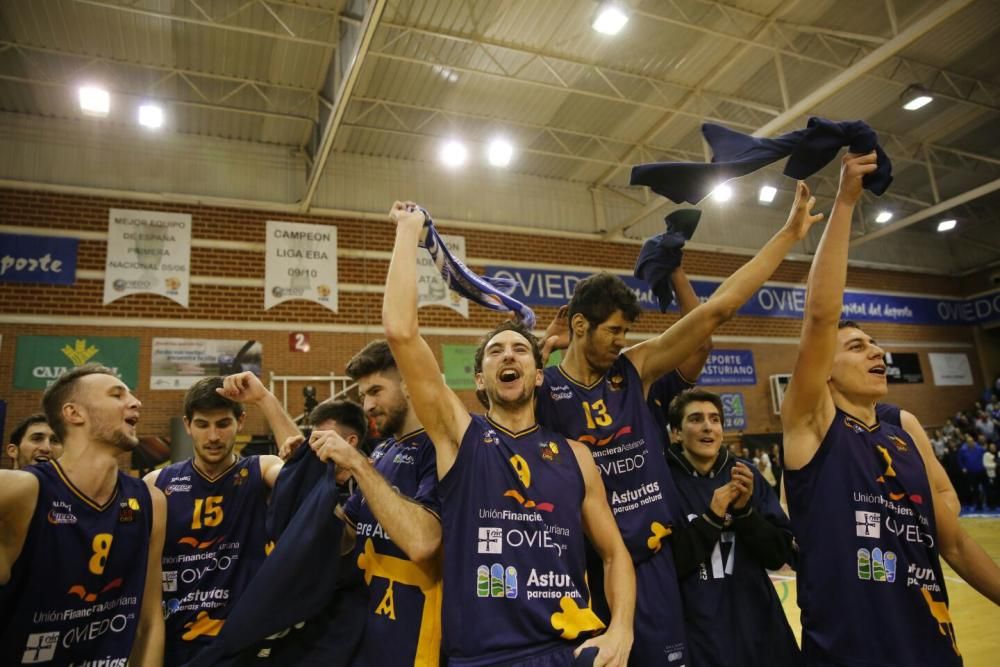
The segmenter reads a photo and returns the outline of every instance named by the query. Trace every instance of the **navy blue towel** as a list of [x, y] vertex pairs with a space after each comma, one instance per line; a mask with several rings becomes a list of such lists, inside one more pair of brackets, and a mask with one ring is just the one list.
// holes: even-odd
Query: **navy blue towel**
[[[283, 467], [273, 491], [268, 523], [278, 537], [275, 547], [251, 581], [230, 613], [217, 638], [189, 662], [187, 667], [220, 667], [238, 664], [240, 654], [260, 641], [304, 621], [319, 617], [336, 598], [341, 580], [339, 571], [341, 542], [344, 523], [333, 514], [342, 492], [336, 484], [333, 463], [322, 463], [308, 445], [303, 444]], [[340, 646], [331, 655], [353, 653], [354, 646]], [[360, 611], [353, 610], [355, 616], [364, 617]]]
[[748, 174], [785, 157], [789, 158], [784, 170], [785, 175], [801, 180], [817, 172], [834, 159], [845, 144], [852, 153], [867, 153], [876, 150], [878, 169], [863, 178], [864, 188], [877, 195], [883, 194], [892, 182], [891, 160], [879, 145], [876, 132], [864, 121], [836, 122], [814, 116], [809, 119], [807, 127], [772, 139], [753, 137], [713, 123], [703, 123], [701, 132], [713, 151], [712, 163], [653, 163], [633, 166], [630, 184], [648, 186], [655, 192], [676, 202], [698, 203], [722, 182]]
[[693, 235], [701, 215], [698, 209], [679, 209], [665, 216], [666, 231], [645, 241], [637, 259], [633, 275], [648, 284], [658, 299], [661, 312], [666, 312], [674, 298], [674, 294], [670, 277], [673, 271], [680, 266], [682, 259], [682, 249], [685, 243]]

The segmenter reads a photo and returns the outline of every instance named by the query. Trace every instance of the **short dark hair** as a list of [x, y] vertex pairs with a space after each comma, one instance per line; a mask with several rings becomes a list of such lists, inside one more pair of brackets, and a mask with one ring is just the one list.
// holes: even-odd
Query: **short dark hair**
[[16, 446], [19, 446], [27, 431], [30, 427], [36, 424], [42, 423], [49, 424], [45, 415], [41, 413], [35, 413], [30, 415], [17, 424], [11, 433], [8, 442]]
[[383, 339], [378, 339], [369, 343], [350, 359], [346, 367], [346, 373], [352, 380], [357, 381], [361, 378], [371, 374], [388, 370], [397, 370], [397, 366], [387, 341]]
[[195, 411], [206, 412], [223, 409], [229, 410], [237, 418], [241, 417], [245, 412], [241, 403], [222, 396], [215, 390], [223, 387], [224, 379], [220, 376], [213, 376], [200, 379], [188, 389], [184, 399], [184, 415], [190, 422]]
[[680, 429], [683, 419], [685, 409], [690, 403], [697, 402], [711, 402], [717, 409], [721, 417], [724, 411], [721, 399], [718, 394], [702, 389], [696, 387], [683, 391], [672, 399], [668, 408], [668, 422], [671, 429], [675, 431]]
[[580, 281], [575, 287], [568, 309], [568, 316], [571, 322], [575, 314], [579, 313], [588, 321], [592, 328], [601, 324], [619, 310], [628, 321], [633, 322], [638, 319], [641, 309], [638, 298], [620, 277], [606, 272], [602, 272], [590, 276]]
[[[474, 373], [478, 374], [482, 371], [482, 367], [486, 346], [491, 339], [500, 333], [506, 331], [513, 331], [528, 339], [537, 370], [543, 368], [543, 361], [539, 342], [528, 327], [521, 322], [513, 320], [505, 320], [486, 333], [481, 340], [474, 357]], [[485, 391], [476, 389], [476, 397], [484, 407], [489, 408], [488, 398]]]
[[353, 432], [358, 436], [359, 442], [363, 442], [367, 436], [368, 426], [368, 420], [361, 405], [352, 401], [344, 399], [327, 399], [316, 406], [310, 413], [308, 417], [308, 423], [313, 427], [328, 420], [334, 420], [339, 425]]
[[72, 398], [75, 384], [81, 378], [89, 375], [104, 374], [117, 377], [116, 373], [110, 368], [96, 363], [88, 363], [74, 368], [62, 374], [43, 392], [42, 405], [48, 423], [59, 440], [64, 442], [66, 435], [66, 425], [62, 415], [62, 406]]
[[854, 328], [861, 329], [858, 323], [852, 320], [845, 319], [838, 322], [838, 329], [849, 328]]

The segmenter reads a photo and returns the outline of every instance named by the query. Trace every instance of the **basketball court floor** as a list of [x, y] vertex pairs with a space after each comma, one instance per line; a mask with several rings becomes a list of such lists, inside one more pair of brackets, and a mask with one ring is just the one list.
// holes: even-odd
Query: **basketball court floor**
[[[965, 583], [946, 563], [941, 561], [948, 587], [951, 616], [966, 667], [996, 667], [1000, 662], [1000, 609]], [[1000, 563], [1000, 516], [964, 517], [959, 520], [965, 529], [986, 551], [996, 562]], [[782, 572], [771, 575], [792, 628], [799, 639], [801, 630], [800, 614], [796, 601], [794, 571]]]

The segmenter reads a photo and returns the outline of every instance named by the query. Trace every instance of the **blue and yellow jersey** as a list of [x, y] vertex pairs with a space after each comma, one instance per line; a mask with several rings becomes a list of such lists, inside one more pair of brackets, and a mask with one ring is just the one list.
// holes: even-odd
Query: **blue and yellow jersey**
[[[357, 533], [352, 561], [361, 571], [367, 586], [367, 613], [361, 643], [352, 662], [355, 666], [410, 665], [417, 667], [437, 667], [440, 658], [442, 586], [439, 563], [420, 565], [409, 560], [374, 516], [360, 489], [350, 497], [343, 507], [347, 520]], [[375, 468], [394, 489], [440, 519], [440, 504], [438, 499], [435, 449], [425, 431], [420, 430], [397, 439], [390, 438], [377, 447], [371, 457]]]
[[162, 562], [163, 602], [166, 627], [165, 666], [182, 664], [218, 635], [230, 610], [266, 556], [265, 512], [267, 488], [263, 481], [258, 457], [239, 458], [234, 464], [214, 478], [204, 476], [191, 459], [163, 468], [154, 482], [166, 495], [168, 507], [167, 522]]
[[444, 548], [444, 644], [450, 666], [471, 666], [513, 662], [585, 639], [604, 625], [592, 611], [585, 576], [584, 539], [581, 508], [585, 493], [584, 480], [573, 452], [564, 438], [539, 426], [514, 434], [484, 417], [473, 415], [452, 468], [440, 482]]
[[868, 665], [875, 664], [914, 667], [954, 667], [962, 664], [948, 608], [948, 596], [940, 564], [932, 495], [923, 459], [909, 435], [900, 426], [881, 420], [870, 427], [839, 409], [814, 458], [800, 470], [786, 470], [785, 479], [791, 522], [800, 549], [797, 580], [799, 604], [802, 610], [803, 650], [808, 664]]
[[55, 461], [25, 468], [39, 479], [39, 497], [21, 553], [14, 564], [10, 581], [0, 589], [0, 664], [105, 665], [109, 667], [125, 667], [138, 626], [147, 569], [153, 506], [148, 489], [142, 481], [119, 472], [116, 489], [108, 501], [100, 505], [76, 488]]

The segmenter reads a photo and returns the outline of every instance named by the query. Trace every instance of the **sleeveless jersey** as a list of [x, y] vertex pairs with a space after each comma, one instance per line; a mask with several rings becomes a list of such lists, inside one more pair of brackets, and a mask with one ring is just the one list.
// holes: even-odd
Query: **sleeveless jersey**
[[[357, 534], [352, 562], [362, 572], [367, 583], [367, 610], [364, 634], [352, 664], [357, 666], [410, 665], [417, 667], [437, 667], [440, 658], [442, 589], [440, 572], [436, 566], [422, 566], [412, 562], [384, 530], [373, 514], [362, 493], [357, 490], [344, 505], [344, 513]], [[415, 501], [439, 518], [440, 506], [438, 501], [435, 448], [423, 429], [399, 438], [389, 438], [373, 451], [371, 458], [375, 468], [399, 494]]]
[[485, 665], [517, 661], [583, 639], [604, 626], [590, 608], [590, 597], [585, 578], [584, 540], [581, 507], [586, 491], [577, 460], [565, 438], [538, 426], [514, 434], [484, 417], [473, 415], [464, 435], [454, 465], [439, 483], [442, 511], [444, 551], [444, 596], [443, 615], [444, 645], [451, 666]]
[[625, 354], [619, 356], [605, 376], [589, 387], [576, 382], [558, 366], [545, 368], [543, 385], [536, 392], [536, 410], [540, 424], [566, 437], [580, 441], [589, 447], [601, 472], [610, 505], [626, 546], [637, 564], [661, 550], [662, 540], [669, 534], [676, 519], [677, 495], [665, 458], [665, 432], [660, 429], [647, 406], [641, 377]]
[[785, 483], [792, 525], [799, 545], [798, 600], [802, 611], [803, 651], [809, 665], [894, 665], [910, 667], [949, 667], [962, 665], [948, 608], [948, 599], [936, 544], [937, 536], [930, 486], [922, 459], [910, 437], [900, 426], [878, 421], [871, 428], [839, 409], [814, 458], [803, 469], [786, 471]]
[[[709, 557], [692, 573], [680, 581], [688, 646], [692, 664], [704, 667], [728, 667], [733, 664], [748, 667], [788, 667], [802, 664], [800, 652], [776, 591], [765, 568], [740, 541], [734, 530], [724, 530]], [[791, 527], [774, 491], [750, 461], [736, 458], [723, 447], [711, 470], [705, 475], [699, 474], [677, 447], [669, 449], [668, 458], [680, 497], [681, 507], [689, 521], [703, 514], [710, 506], [714, 491], [730, 482], [732, 467], [740, 461], [753, 472], [754, 484], [751, 506], [758, 515], [786, 531], [790, 542]]]
[[119, 472], [115, 491], [105, 504], [99, 505], [71, 484], [56, 460], [24, 468], [39, 479], [38, 500], [21, 553], [14, 564], [10, 583], [0, 588], [0, 665], [31, 664], [125, 667], [138, 627], [146, 576], [153, 507], [148, 488], [142, 481]]
[[647, 404], [662, 434], [668, 433], [668, 409], [673, 398], [683, 391], [694, 387], [695, 383], [688, 381], [679, 371], [675, 370], [666, 374], [652, 384], [647, 394]]
[[162, 562], [162, 584], [166, 634], [164, 663], [168, 666], [182, 664], [218, 635], [229, 612], [266, 556], [265, 514], [267, 488], [262, 479], [259, 456], [241, 458], [212, 480], [198, 470], [191, 459], [171, 465], [161, 470], [154, 484], [166, 494], [168, 506], [167, 523]]

